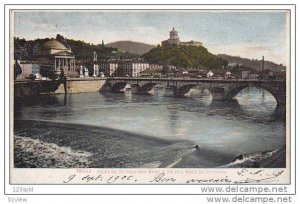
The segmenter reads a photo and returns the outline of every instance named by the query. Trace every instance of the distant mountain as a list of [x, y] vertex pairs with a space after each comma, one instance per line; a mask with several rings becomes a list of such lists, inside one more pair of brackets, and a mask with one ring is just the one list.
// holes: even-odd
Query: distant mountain
[[160, 64], [173, 65], [180, 68], [192, 68], [190, 67], [201, 69], [220, 68], [227, 65], [227, 61], [222, 59], [211, 53], [203, 46], [198, 47], [194, 46], [163, 46], [154, 48], [147, 53], [142, 56], [151, 63], [156, 63]]
[[155, 46], [143, 43], [130, 41], [118, 41], [110, 43], [109, 43], [104, 46], [109, 47], [117, 48], [120, 50], [134, 54], [142, 55], [143, 54], [149, 52], [152, 48], [156, 47]]
[[[228, 61], [228, 63], [234, 63], [241, 64], [244, 66], [246, 66], [252, 68], [256, 70], [261, 70], [262, 62], [261, 60], [253, 59], [242, 58], [240, 57], [227, 55], [225, 54], [218, 54], [218, 57]], [[264, 69], [269, 69], [274, 71], [285, 70], [287, 66], [283, 66], [282, 64], [277, 64], [273, 62], [269, 61], [265, 61], [264, 64]]]

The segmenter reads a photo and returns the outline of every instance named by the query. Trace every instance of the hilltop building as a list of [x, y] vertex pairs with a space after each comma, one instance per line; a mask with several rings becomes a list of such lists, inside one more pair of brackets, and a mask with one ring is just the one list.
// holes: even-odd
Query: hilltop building
[[168, 39], [164, 41], [162, 41], [162, 45], [164, 46], [169, 45], [178, 45], [180, 44], [180, 40], [178, 36], [178, 31], [175, 30], [174, 27], [173, 28], [170, 32], [170, 36], [169, 39]]
[[198, 42], [193, 40], [185, 42], [181, 42], [179, 37], [178, 35], [178, 31], [175, 30], [173, 26], [173, 28], [170, 32], [170, 36], [168, 40], [162, 41], [162, 46], [170, 46], [174, 45], [191, 46], [196, 46], [198, 47], [203, 45], [202, 42]]

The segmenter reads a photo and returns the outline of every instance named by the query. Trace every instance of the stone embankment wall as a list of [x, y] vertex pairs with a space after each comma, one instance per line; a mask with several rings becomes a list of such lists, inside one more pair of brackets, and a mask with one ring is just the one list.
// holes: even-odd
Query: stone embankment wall
[[[67, 93], [77, 93], [96, 92], [100, 92], [98, 91], [102, 88], [106, 81], [107, 80], [103, 78], [99, 79], [95, 78], [90, 78], [92, 79], [73, 79], [67, 80]], [[62, 83], [57, 90], [56, 89], [55, 93], [65, 93], [64, 86]]]

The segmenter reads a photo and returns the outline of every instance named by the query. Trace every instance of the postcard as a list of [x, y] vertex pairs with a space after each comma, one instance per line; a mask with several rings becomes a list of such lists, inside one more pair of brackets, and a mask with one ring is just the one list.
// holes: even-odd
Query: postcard
[[78, 6], [74, 9], [66, 7], [50, 7], [37, 8], [31, 7], [9, 9], [10, 117], [9, 142], [9, 183], [13, 185], [105, 185], [120, 184], [171, 185], [175, 184], [194, 185], [205, 185], [274, 184], [287, 185], [291, 183], [291, 139], [291, 84], [291, 31], [291, 10], [285, 7], [274, 9], [264, 7], [242, 8], [186, 7], [138, 7], [125, 8], [112, 6], [108, 8], [99, 6], [94, 9]]

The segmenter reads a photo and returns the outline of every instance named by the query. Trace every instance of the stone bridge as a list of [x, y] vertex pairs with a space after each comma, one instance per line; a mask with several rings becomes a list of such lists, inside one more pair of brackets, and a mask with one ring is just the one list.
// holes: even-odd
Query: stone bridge
[[137, 78], [117, 77], [112, 78], [107, 78], [105, 84], [100, 91], [109, 90], [117, 92], [125, 88], [127, 84], [131, 86], [131, 90], [133, 94], [146, 94], [154, 88], [154, 86], [159, 85], [173, 91], [174, 96], [183, 96], [196, 86], [205, 89], [209, 90], [212, 96], [212, 101], [230, 101], [235, 96], [243, 89], [247, 87], [256, 87], [264, 89], [271, 93], [277, 101], [277, 105], [282, 106], [286, 105], [286, 80], [261, 80], [239, 79], [202, 79], [194, 78], [196, 79], [173, 78]]

